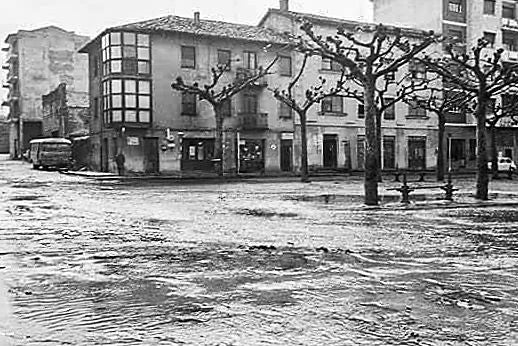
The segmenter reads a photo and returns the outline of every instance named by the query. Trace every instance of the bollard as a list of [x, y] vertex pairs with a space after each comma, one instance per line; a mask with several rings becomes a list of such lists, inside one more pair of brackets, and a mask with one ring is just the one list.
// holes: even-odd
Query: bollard
[[452, 182], [452, 176], [450, 171], [448, 174], [448, 179], [444, 189], [446, 193], [445, 199], [449, 201], [453, 201], [453, 194], [454, 190]]

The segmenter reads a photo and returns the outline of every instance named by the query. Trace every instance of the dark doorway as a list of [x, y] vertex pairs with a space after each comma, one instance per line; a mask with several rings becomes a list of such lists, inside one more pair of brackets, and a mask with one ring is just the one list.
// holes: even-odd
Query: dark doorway
[[292, 144], [293, 146], [292, 140], [281, 140], [281, 150], [280, 154], [281, 164], [281, 170], [287, 172], [292, 171]]
[[158, 142], [158, 138], [153, 137], [153, 138], [143, 138], [144, 150], [144, 172], [151, 174], [159, 172], [159, 161]]
[[181, 169], [187, 171], [199, 170], [204, 171], [214, 171], [215, 167], [213, 160], [214, 156], [214, 139], [190, 138], [188, 139], [183, 139], [182, 148], [182, 154]]
[[41, 138], [42, 136], [42, 122], [36, 121], [27, 121], [23, 122], [23, 138], [22, 149], [24, 153], [29, 147], [29, 143], [32, 139]]
[[408, 140], [408, 165], [409, 169], [416, 170], [422, 170], [426, 169], [426, 137], [410, 137]]
[[324, 135], [323, 144], [323, 161], [324, 167], [329, 168], [337, 168], [337, 135]]
[[109, 143], [108, 138], [104, 138], [102, 143], [101, 150], [101, 171], [104, 172], [108, 172], [109, 168], [108, 169], [109, 163]]

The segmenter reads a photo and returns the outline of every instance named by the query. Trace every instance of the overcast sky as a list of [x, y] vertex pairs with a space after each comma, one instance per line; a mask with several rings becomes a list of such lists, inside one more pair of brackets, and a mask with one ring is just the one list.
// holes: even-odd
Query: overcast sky
[[[280, 0], [260, 0], [256, 1], [240, 0], [150, 0], [144, 1], [122, 0], [18, 0], [12, 1], [0, 0], [0, 12], [2, 16], [0, 23], [0, 37], [3, 41], [9, 33], [14, 33], [21, 29], [30, 30], [50, 25], [55, 25], [66, 30], [93, 37], [108, 27], [159, 17], [171, 14], [188, 17], [192, 16], [194, 11], [201, 11], [201, 18], [256, 25], [268, 8], [278, 8]], [[294, 11], [314, 13], [333, 17], [363, 21], [370, 21], [372, 17], [370, 0], [290, 0], [290, 9]], [[5, 73], [2, 73], [2, 81], [5, 81]], [[0, 96], [5, 97], [5, 93], [0, 93]], [[5, 61], [3, 54], [0, 58]]]

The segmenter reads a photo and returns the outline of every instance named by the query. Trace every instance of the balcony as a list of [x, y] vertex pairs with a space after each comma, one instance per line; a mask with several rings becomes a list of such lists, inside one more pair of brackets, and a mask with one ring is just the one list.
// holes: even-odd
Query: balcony
[[241, 113], [238, 115], [239, 121], [239, 126], [241, 130], [264, 130], [268, 129], [268, 113]]
[[518, 22], [516, 19], [506, 18], [502, 18], [502, 29], [506, 30], [517, 31], [518, 31]]
[[[256, 69], [241, 68], [237, 68], [236, 74], [235, 83], [241, 83], [259, 73], [260, 72]], [[267, 87], [268, 84], [266, 79], [264, 75], [252, 84], [251, 83], [250, 87], [254, 87], [261, 88]]]

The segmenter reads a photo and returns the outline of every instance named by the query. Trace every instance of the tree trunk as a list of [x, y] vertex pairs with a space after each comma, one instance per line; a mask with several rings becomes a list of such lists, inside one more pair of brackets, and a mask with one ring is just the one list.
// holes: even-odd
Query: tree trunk
[[299, 114], [301, 126], [301, 182], [309, 182], [308, 165], [308, 161], [307, 138], [307, 116], [306, 112], [300, 112]]
[[490, 148], [491, 158], [491, 172], [494, 180], [499, 178], [498, 173], [498, 159], [496, 141], [496, 124], [491, 124], [489, 127], [491, 142]]
[[376, 128], [377, 108], [374, 97], [375, 89], [375, 81], [369, 80], [364, 86], [364, 102], [366, 114], [365, 121], [365, 137], [366, 141], [365, 154], [365, 166], [364, 181], [365, 199], [364, 201], [366, 205], [378, 205], [378, 154], [376, 150], [377, 143]]
[[478, 97], [478, 103], [476, 112], [477, 122], [477, 166], [476, 189], [475, 198], [481, 200], [488, 200], [488, 191], [489, 179], [488, 175], [486, 129], [486, 110], [488, 99], [484, 91], [480, 91]]
[[436, 174], [437, 178], [437, 181], [444, 181], [445, 167], [444, 157], [445, 157], [444, 153], [444, 149], [445, 121], [444, 114], [438, 113], [438, 141], [437, 164], [437, 170]]
[[382, 114], [379, 110], [376, 113], [376, 148], [375, 146], [377, 161], [378, 159], [377, 166], [377, 178], [378, 182], [382, 182], [382, 127]]
[[223, 144], [223, 125], [224, 117], [221, 111], [218, 107], [214, 107], [215, 113], [216, 126], [215, 141], [215, 146], [214, 151], [215, 149], [214, 158], [217, 160], [215, 165], [215, 169], [218, 176], [223, 176], [224, 169]]

